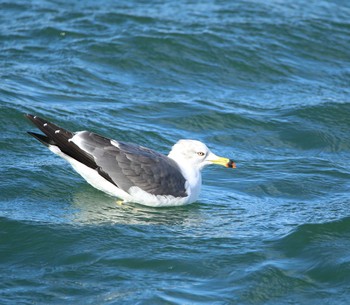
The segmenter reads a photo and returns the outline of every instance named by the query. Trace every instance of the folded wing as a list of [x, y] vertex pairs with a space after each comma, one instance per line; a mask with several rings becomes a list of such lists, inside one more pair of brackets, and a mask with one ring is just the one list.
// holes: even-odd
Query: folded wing
[[131, 187], [138, 187], [147, 192], [154, 195], [171, 195], [175, 197], [187, 197], [185, 185], [186, 181], [181, 172], [176, 162], [166, 156], [147, 148], [132, 144], [122, 142], [118, 142], [88, 131], [73, 133], [36, 116], [26, 115], [45, 135], [28, 132], [33, 136], [47, 146], [52, 145], [57, 146], [62, 152], [89, 167], [95, 170], [105, 179], [124, 191], [128, 192]]

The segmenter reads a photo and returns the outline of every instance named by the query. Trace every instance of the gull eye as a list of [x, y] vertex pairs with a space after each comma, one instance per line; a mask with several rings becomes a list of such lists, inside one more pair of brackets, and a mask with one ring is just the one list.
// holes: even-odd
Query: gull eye
[[204, 156], [206, 154], [203, 152], [197, 152], [197, 155], [200, 156]]

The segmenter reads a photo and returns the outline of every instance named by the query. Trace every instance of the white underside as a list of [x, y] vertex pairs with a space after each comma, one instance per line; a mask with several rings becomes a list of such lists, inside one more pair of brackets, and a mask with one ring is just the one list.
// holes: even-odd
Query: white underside
[[58, 155], [68, 161], [76, 172], [80, 174], [90, 185], [112, 196], [120, 198], [125, 202], [133, 202], [148, 206], [156, 207], [179, 206], [189, 204], [197, 200], [200, 189], [200, 183], [193, 188], [186, 182], [186, 189], [189, 196], [185, 197], [175, 197], [170, 195], [166, 196], [160, 195], [152, 195], [135, 186], [132, 187], [126, 192], [122, 190], [99, 175], [97, 171], [81, 163], [65, 154], [56, 146], [50, 144], [49, 148], [52, 152]]

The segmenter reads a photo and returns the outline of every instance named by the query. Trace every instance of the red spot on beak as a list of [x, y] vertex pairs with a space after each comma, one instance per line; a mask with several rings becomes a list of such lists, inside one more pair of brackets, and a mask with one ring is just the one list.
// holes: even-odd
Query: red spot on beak
[[226, 165], [227, 168], [236, 168], [236, 165], [234, 161], [232, 160], [230, 160]]

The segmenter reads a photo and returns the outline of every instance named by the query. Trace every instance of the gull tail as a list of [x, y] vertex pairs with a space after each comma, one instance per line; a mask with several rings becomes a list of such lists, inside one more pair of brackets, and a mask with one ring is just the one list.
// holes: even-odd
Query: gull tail
[[47, 146], [52, 145], [56, 145], [56, 143], [48, 138], [48, 137], [37, 133], [31, 132], [28, 131], [27, 133], [35, 138], [43, 144]]
[[32, 136], [48, 147], [52, 146], [56, 146], [61, 152], [84, 164], [89, 167], [93, 168], [97, 168], [97, 166], [92, 156], [91, 156], [81, 149], [74, 143], [71, 140], [75, 134], [75, 133], [69, 131], [56, 125], [41, 118], [30, 114], [25, 114], [25, 117], [29, 119], [34, 125], [44, 133], [44, 135], [32, 132], [27, 132]]
[[29, 114], [25, 114], [25, 117], [29, 119], [36, 127], [42, 131], [46, 135], [36, 134], [38, 133], [28, 132], [29, 134], [38, 140], [42, 143], [47, 146], [52, 145], [60, 146], [61, 143], [64, 142], [73, 137], [73, 133], [62, 128], [39, 117]]

